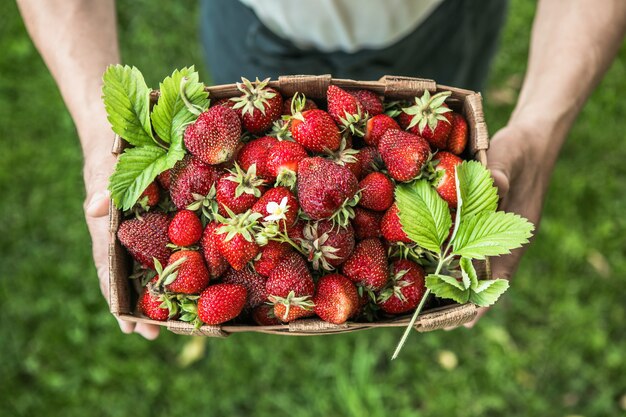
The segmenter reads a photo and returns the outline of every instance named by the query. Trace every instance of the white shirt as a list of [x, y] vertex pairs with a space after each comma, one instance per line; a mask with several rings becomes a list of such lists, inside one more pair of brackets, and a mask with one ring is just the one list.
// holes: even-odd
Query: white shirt
[[422, 23], [443, 0], [239, 0], [253, 10], [262, 23], [278, 36], [290, 41], [302, 49], [316, 49], [326, 52], [342, 51], [347, 52], [354, 52], [364, 48], [381, 49], [394, 43], [410, 33]]

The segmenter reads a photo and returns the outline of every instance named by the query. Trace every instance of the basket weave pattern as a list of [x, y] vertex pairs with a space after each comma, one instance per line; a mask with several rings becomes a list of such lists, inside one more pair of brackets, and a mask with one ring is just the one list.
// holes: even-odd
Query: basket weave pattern
[[[218, 337], [227, 337], [230, 333], [245, 332], [256, 332], [289, 335], [319, 335], [332, 334], [384, 327], [406, 327], [410, 320], [410, 314], [372, 323], [352, 322], [336, 325], [317, 319], [301, 319], [288, 324], [271, 326], [241, 325], [203, 326], [197, 329], [191, 324], [180, 321], [170, 321], [164, 322], [148, 319], [135, 309], [131, 301], [133, 292], [138, 293], [139, 288], [133, 288], [128, 277], [131, 270], [131, 260], [117, 238], [116, 234], [123, 214], [110, 203], [109, 285], [109, 303], [111, 313], [126, 321], [149, 323], [165, 327], [176, 334]], [[314, 76], [298, 75], [294, 76], [282, 76], [276, 81], [270, 82], [270, 86], [279, 90], [286, 97], [292, 96], [296, 92], [304, 93], [308, 98], [325, 98], [327, 88], [331, 84], [347, 89], [369, 89], [389, 100], [410, 100], [428, 90], [432, 93], [443, 91], [452, 91], [451, 96], [445, 101], [454, 109], [462, 113], [468, 121], [469, 135], [468, 147], [470, 154], [477, 160], [486, 165], [486, 151], [489, 145], [487, 128], [484, 120], [481, 95], [473, 91], [439, 85], [432, 80], [397, 76], [385, 76], [377, 81], [357, 81], [345, 79], [335, 79], [328, 75]], [[416, 330], [422, 332], [459, 326], [472, 320], [477, 315], [477, 306], [469, 303], [462, 305], [455, 304], [428, 310], [421, 313], [415, 323]], [[235, 84], [206, 87], [211, 99], [229, 98], [240, 94]], [[484, 278], [491, 278], [489, 261], [475, 264], [479, 277]], [[113, 154], [119, 155], [127, 143], [116, 135], [113, 147]], [[154, 101], [158, 98], [159, 92], [155, 90], [150, 98]]]

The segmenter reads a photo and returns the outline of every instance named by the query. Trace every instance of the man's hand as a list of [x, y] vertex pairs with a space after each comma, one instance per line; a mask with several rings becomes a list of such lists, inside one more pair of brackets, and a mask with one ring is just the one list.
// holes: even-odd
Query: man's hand
[[[108, 257], [109, 235], [109, 222], [108, 215], [110, 200], [107, 188], [108, 179], [113, 169], [115, 160], [111, 154], [105, 154], [93, 161], [86, 159], [85, 172], [85, 181], [87, 192], [84, 208], [88, 228], [91, 235], [93, 255], [102, 293], [107, 301], [109, 296], [109, 270]], [[125, 333], [137, 333], [150, 340], [155, 339], [159, 334], [159, 326], [142, 323], [133, 323], [117, 319], [121, 329]]]

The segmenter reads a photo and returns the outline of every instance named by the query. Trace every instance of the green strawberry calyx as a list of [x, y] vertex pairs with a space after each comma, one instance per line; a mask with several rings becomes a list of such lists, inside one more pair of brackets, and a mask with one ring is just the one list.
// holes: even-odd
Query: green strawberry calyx
[[429, 91], [425, 90], [422, 97], [415, 97], [415, 105], [403, 109], [404, 112], [413, 117], [407, 128], [407, 130], [417, 125], [421, 135], [426, 125], [433, 131], [435, 130], [439, 121], [445, 121], [446, 123], [450, 123], [444, 114], [453, 111], [447, 107], [443, 106], [445, 99], [451, 95], [451, 91], [444, 91], [431, 96]]

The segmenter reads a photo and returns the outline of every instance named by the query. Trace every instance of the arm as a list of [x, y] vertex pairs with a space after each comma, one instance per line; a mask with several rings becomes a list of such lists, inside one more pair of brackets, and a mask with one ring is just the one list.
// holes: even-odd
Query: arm
[[[115, 162], [111, 154], [112, 134], [101, 98], [102, 74], [108, 65], [119, 62], [119, 54], [116, 29], [115, 5], [114, 0], [54, 0], [43, 2], [32, 0], [18, 0], [18, 5], [28, 31], [60, 89], [62, 97], [76, 125], [85, 159], [84, 174], [87, 196], [84, 205], [87, 223], [93, 242], [93, 253], [102, 291], [106, 298], [108, 291], [108, 200], [107, 183]], [[148, 339], [158, 336], [158, 326], [136, 325], [120, 320], [120, 327], [125, 333], [138, 332]]]
[[[545, 195], [551, 174], [562, 146], [569, 131], [587, 99], [607, 70], [617, 53], [626, 30], [626, 3], [622, 0], [606, 0], [600, 7], [595, 0], [580, 0], [564, 5], [560, 0], [540, 0], [533, 25], [527, 72], [518, 102], [507, 126], [494, 135], [488, 155], [489, 166], [501, 196], [501, 206], [503, 210], [519, 213], [538, 225]], [[493, 277], [510, 278], [514, 275], [524, 250], [517, 250], [511, 255], [494, 259], [492, 265]]]

